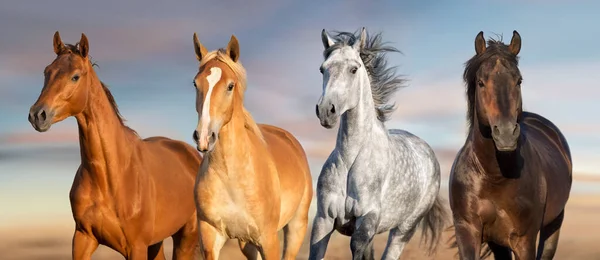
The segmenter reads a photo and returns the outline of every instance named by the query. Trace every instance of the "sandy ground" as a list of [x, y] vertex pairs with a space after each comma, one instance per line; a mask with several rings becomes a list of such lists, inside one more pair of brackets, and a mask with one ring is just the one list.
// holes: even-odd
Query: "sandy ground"
[[[567, 208], [565, 222], [562, 229], [559, 247], [555, 259], [565, 260], [572, 259], [600, 259], [600, 226], [598, 222], [600, 218], [600, 195], [572, 195]], [[0, 259], [6, 260], [61, 259], [70, 259], [70, 251], [72, 228], [72, 224], [66, 223], [36, 227], [31, 226], [18, 228], [0, 229]], [[459, 259], [455, 256], [456, 250], [447, 249], [447, 244], [440, 244], [437, 253], [432, 256], [425, 256], [419, 246], [419, 238], [417, 234], [405, 249], [401, 259]], [[329, 245], [326, 259], [350, 259], [349, 238], [336, 233], [334, 233]], [[221, 252], [221, 259], [244, 259], [238, 249], [236, 242], [232, 240], [227, 243]], [[93, 256], [93, 259], [124, 259], [119, 255], [106, 247], [100, 246]], [[381, 256], [387, 239], [387, 234], [382, 234], [375, 237], [375, 250], [377, 259]], [[298, 259], [306, 259], [308, 255], [308, 234]], [[171, 256], [171, 243], [170, 239], [165, 242], [167, 247], [167, 259]], [[447, 241], [450, 234], [446, 231], [443, 240]]]

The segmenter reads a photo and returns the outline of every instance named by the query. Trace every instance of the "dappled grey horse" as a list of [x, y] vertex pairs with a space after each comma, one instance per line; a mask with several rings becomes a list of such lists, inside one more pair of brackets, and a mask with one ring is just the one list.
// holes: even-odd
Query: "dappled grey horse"
[[375, 234], [390, 231], [383, 259], [398, 259], [406, 243], [411, 239], [421, 222], [429, 253], [434, 252], [440, 238], [447, 214], [438, 195], [440, 184], [440, 167], [433, 151], [426, 142], [406, 131], [394, 129], [387, 130], [384, 123], [396, 107], [387, 103], [394, 92], [403, 85], [404, 80], [395, 75], [394, 69], [386, 67], [385, 52], [397, 50], [382, 43], [380, 33], [370, 38], [364, 27], [358, 35], [343, 31], [332, 37], [323, 29], [322, 36], [325, 60], [321, 67], [323, 78], [323, 91], [316, 108], [316, 112], [322, 126], [332, 129], [341, 117], [336, 145], [323, 167], [317, 183], [317, 212], [313, 225], [309, 259], [319, 260], [324, 258], [328, 242], [334, 229], [345, 235], [351, 236], [351, 247], [353, 259], [374, 259], [372, 242]]

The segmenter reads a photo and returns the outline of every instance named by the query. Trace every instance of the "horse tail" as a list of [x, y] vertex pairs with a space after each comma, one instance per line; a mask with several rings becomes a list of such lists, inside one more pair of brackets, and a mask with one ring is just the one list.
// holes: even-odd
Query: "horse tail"
[[439, 195], [438, 195], [435, 200], [433, 205], [424, 217], [421, 222], [421, 232], [422, 230], [421, 244], [425, 243], [427, 250], [427, 254], [430, 256], [435, 252], [440, 241], [442, 236], [442, 233], [448, 219], [448, 214]]
[[[449, 248], [454, 249], [454, 248], [458, 248], [458, 244], [456, 240], [454, 225], [453, 225], [446, 229], [446, 231], [451, 232], [452, 232], [452, 236], [449, 238], [448, 243], [450, 244]], [[481, 250], [482, 252], [480, 256], [480, 259], [484, 259], [490, 256], [491, 256], [492, 252], [487, 243], [482, 243], [481, 246]], [[454, 255], [458, 256], [458, 252]]]

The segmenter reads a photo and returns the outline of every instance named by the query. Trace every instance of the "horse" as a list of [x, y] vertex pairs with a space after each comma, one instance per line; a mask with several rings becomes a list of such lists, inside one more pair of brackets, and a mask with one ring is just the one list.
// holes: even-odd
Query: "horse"
[[202, 160], [201, 156], [190, 144], [162, 137], [153, 137], [141, 139], [135, 131], [125, 125], [112, 94], [104, 83], [99, 80], [90, 57], [88, 39], [83, 33], [79, 42], [74, 45], [62, 43], [58, 30], [54, 35], [53, 42], [56, 59], [44, 69], [44, 86], [37, 100], [29, 110], [28, 120], [37, 132], [47, 132], [52, 125], [72, 116], [76, 119], [79, 131], [81, 163], [76, 173], [70, 192], [70, 200], [75, 227], [72, 243], [72, 259], [89, 259], [100, 244], [110, 247], [130, 260], [147, 259], [165, 259], [162, 241], [170, 235], [173, 239], [173, 259], [193, 259], [196, 252], [198, 237], [195, 207], [193, 198], [194, 180]]
[[[557, 249], [561, 225], [572, 182], [572, 162], [569, 146], [564, 136], [552, 122], [538, 114], [523, 111], [521, 90], [522, 76], [518, 66], [518, 57], [521, 47], [521, 36], [514, 30], [510, 45], [506, 45], [500, 40], [488, 39], [487, 44], [481, 31], [475, 38], [475, 55], [466, 63], [463, 78], [466, 84], [468, 109], [467, 117], [469, 130], [465, 143], [459, 151], [452, 166], [449, 182], [449, 196], [454, 225], [456, 242], [461, 259], [478, 259], [493, 253], [496, 259], [512, 259], [512, 253], [519, 260], [552, 259]], [[539, 232], [539, 244], [536, 256], [536, 237]], [[482, 247], [487, 246], [485, 253], [480, 255]]]
[[226, 239], [237, 239], [244, 255], [249, 259], [256, 259], [259, 255], [266, 260], [280, 258], [278, 231], [283, 229], [284, 237], [283, 259], [295, 259], [300, 249], [307, 229], [309, 208], [313, 194], [312, 180], [306, 154], [298, 140], [290, 132], [275, 126], [256, 123], [243, 104], [247, 83], [245, 70], [240, 61], [240, 47], [237, 39], [233, 34], [226, 48], [208, 52], [194, 32], [193, 40], [196, 57], [199, 62], [199, 70], [193, 80], [196, 92], [196, 109], [198, 113], [198, 123], [193, 135], [197, 149], [205, 155], [196, 180], [195, 198], [200, 232], [201, 250], [206, 260], [218, 259], [220, 251]]
[[320, 68], [323, 78], [323, 89], [315, 110], [322, 126], [330, 130], [340, 120], [335, 148], [323, 166], [317, 182], [317, 209], [310, 240], [310, 259], [315, 260], [324, 258], [330, 237], [334, 230], [351, 238], [352, 259], [374, 259], [373, 241], [374, 235], [389, 231], [389, 237], [382, 259], [398, 259], [407, 243], [421, 225], [429, 255], [433, 253], [439, 241], [447, 217], [447, 213], [439, 196], [440, 180], [440, 165], [431, 147], [420, 138], [404, 130], [394, 129], [387, 130], [385, 123], [396, 107], [392, 104], [387, 104], [393, 93], [404, 86], [405, 80], [395, 74], [394, 68], [388, 68], [384, 53], [400, 51], [381, 42], [381, 32], [371, 38], [363, 27], [360, 33], [338, 32], [333, 38], [324, 28], [321, 34], [324, 47], [324, 61]]

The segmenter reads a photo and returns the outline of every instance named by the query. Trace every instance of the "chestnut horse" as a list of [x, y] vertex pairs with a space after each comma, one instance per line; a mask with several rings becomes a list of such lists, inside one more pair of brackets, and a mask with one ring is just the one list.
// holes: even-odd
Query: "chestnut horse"
[[450, 204], [453, 214], [455, 233], [461, 259], [479, 259], [482, 243], [486, 243], [496, 259], [511, 259], [513, 252], [517, 260], [536, 260], [536, 238], [539, 232], [539, 244], [537, 248], [537, 259], [552, 259], [556, 251], [565, 208], [569, 196], [572, 180], [572, 161], [569, 147], [565, 138], [557, 127], [547, 119], [537, 114], [523, 111], [521, 89], [522, 77], [518, 65], [518, 54], [521, 48], [521, 36], [514, 30], [510, 46], [494, 40], [485, 41], [481, 31], [475, 39], [476, 55], [466, 63], [464, 78], [467, 86], [469, 133], [466, 142], [455, 159], [450, 178]]
[[233, 35], [226, 49], [209, 52], [198, 40], [194, 33], [194, 45], [197, 58], [200, 63], [199, 71], [193, 79], [197, 94], [196, 107], [199, 122], [193, 136], [199, 150], [205, 154], [196, 182], [195, 196], [200, 233], [200, 244], [205, 258], [209, 260], [218, 259], [220, 250], [227, 239], [238, 239], [244, 255], [250, 259], [255, 259], [258, 255], [267, 260], [279, 258], [279, 248], [278, 231], [283, 229], [284, 233], [283, 259], [295, 259], [302, 244], [307, 228], [308, 212], [313, 192], [312, 181], [306, 155], [301, 145], [293, 135], [283, 129], [270, 125], [256, 124], [243, 104], [246, 85], [245, 71], [239, 60], [240, 51], [237, 39]]
[[72, 211], [75, 222], [72, 250], [72, 259], [89, 259], [100, 243], [119, 252], [128, 259], [164, 259], [162, 241], [171, 235], [174, 242], [173, 259], [194, 259], [198, 240], [198, 233], [193, 195], [194, 180], [202, 159], [199, 153], [190, 145], [163, 137], [140, 138], [137, 133], [124, 124], [112, 95], [96, 74], [89, 56], [89, 43], [84, 33], [77, 45], [64, 44], [57, 31], [54, 36], [54, 51], [58, 57], [44, 69], [45, 83], [37, 102], [30, 108], [29, 121], [38, 132], [45, 132], [54, 124], [74, 115], [78, 123], [81, 155], [81, 164], [75, 176], [70, 193]]

